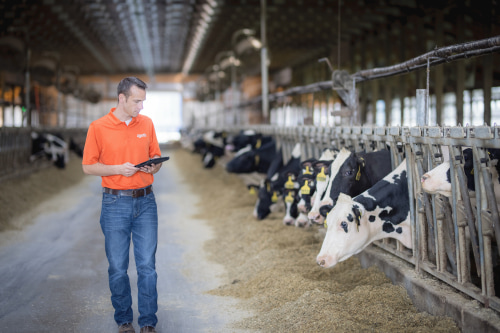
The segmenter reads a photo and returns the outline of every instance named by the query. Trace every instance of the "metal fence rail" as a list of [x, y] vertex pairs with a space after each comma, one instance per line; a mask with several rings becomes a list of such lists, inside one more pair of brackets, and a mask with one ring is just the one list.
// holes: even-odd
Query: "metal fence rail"
[[87, 129], [73, 128], [53, 128], [49, 129], [39, 128], [13, 127], [0, 127], [0, 182], [6, 179], [31, 172], [34, 170], [53, 164], [45, 159], [40, 159], [36, 161], [30, 161], [32, 146], [31, 131], [40, 132], [60, 133], [68, 143], [71, 137], [75, 142], [83, 147], [85, 141]]
[[[283, 149], [284, 158], [289, 159], [294, 145], [298, 142], [302, 143], [303, 158], [319, 157], [323, 148], [329, 147], [346, 148], [352, 151], [371, 151], [386, 147], [390, 148], [393, 169], [406, 158], [408, 174], [413, 250], [409, 250], [391, 238], [375, 242], [375, 245], [414, 265], [416, 271], [428, 273], [445, 283], [500, 313], [500, 299], [496, 296], [500, 291], [494, 282], [500, 282], [499, 256], [500, 246], [500, 222], [491, 175], [488, 170], [490, 162], [486, 148], [500, 148], [500, 127], [479, 126], [471, 127], [337, 127], [330, 128], [306, 126], [294, 127], [279, 127], [268, 125], [244, 127], [268, 135], [272, 135]], [[445, 147], [449, 150], [451, 167], [452, 199], [438, 194], [432, 196], [422, 191], [420, 179], [424, 173], [443, 162]], [[462, 154], [462, 147], [469, 147], [473, 148], [475, 185], [475, 206], [469, 195], [463, 172], [464, 160]], [[230, 128], [236, 133], [243, 128]]]

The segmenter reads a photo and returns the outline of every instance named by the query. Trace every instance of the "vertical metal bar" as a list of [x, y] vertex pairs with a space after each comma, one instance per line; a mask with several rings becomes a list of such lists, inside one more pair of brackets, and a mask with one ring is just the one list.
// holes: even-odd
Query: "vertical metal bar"
[[417, 89], [416, 92], [416, 98], [417, 126], [425, 126], [426, 124], [425, 116], [426, 112], [426, 93], [427, 93], [426, 89]]
[[410, 221], [412, 233], [412, 245], [413, 256], [415, 259], [415, 269], [418, 273], [420, 270], [420, 260], [421, 260], [419, 247], [420, 241], [420, 229], [417, 225], [417, 217], [415, 205], [414, 176], [413, 168], [414, 164], [414, 156], [412, 152], [410, 144], [405, 144], [406, 160], [406, 167], [407, 173], [409, 198], [410, 212]]
[[25, 83], [25, 98], [27, 117], [27, 127], [31, 127], [31, 110], [30, 103], [31, 105], [30, 98], [31, 89], [30, 82], [30, 74], [29, 65], [31, 57], [31, 51], [28, 47], [26, 54], [26, 62]]
[[264, 123], [268, 123], [268, 110], [269, 106], [268, 95], [268, 76], [267, 53], [266, 25], [266, 21], [267, 9], [266, 0], [261, 0], [261, 41], [262, 45], [261, 52], [261, 68], [262, 90], [262, 104]]
[[452, 190], [452, 212], [455, 231], [455, 241], [457, 260], [456, 258], [457, 266], [457, 279], [460, 284], [464, 282], [464, 259], [460, 254], [462, 253], [460, 247], [460, 233], [458, 219], [458, 212], [457, 203], [459, 199], [458, 191], [457, 186], [457, 169], [461, 167], [460, 161], [461, 153], [461, 146], [450, 146], [450, 174]]

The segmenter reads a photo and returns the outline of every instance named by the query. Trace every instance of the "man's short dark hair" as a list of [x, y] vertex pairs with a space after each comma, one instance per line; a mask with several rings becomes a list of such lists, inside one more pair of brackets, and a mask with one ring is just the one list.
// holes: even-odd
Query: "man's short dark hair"
[[117, 90], [117, 96], [121, 95], [119, 94], [124, 94], [127, 99], [130, 95], [130, 89], [132, 86], [136, 86], [140, 89], [144, 90], [147, 88], [147, 84], [138, 78], [136, 77], [128, 77], [123, 79], [122, 79], [118, 85]]

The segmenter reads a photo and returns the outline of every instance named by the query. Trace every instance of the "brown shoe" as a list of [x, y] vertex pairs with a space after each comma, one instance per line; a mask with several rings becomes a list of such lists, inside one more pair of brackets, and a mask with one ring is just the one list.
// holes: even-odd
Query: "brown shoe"
[[132, 324], [133, 323], [127, 323], [119, 326], [119, 333], [135, 333], [135, 330]]
[[149, 326], [145, 326], [140, 329], [140, 333], [156, 333], [155, 327]]

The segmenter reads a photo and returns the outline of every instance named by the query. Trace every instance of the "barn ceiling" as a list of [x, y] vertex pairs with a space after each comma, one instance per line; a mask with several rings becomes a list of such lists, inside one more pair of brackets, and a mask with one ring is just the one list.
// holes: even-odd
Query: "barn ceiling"
[[[253, 29], [257, 39], [261, 38], [261, 0], [63, 0], [0, 0], [0, 69], [11, 70], [22, 68], [27, 54], [26, 49], [30, 49], [30, 66], [51, 62], [62, 69], [70, 69], [81, 75], [111, 75], [129, 73], [142, 73], [150, 75], [181, 73], [190, 74], [203, 73], [226, 51], [232, 50], [245, 34], [243, 29]], [[372, 36], [391, 33], [398, 38], [408, 38], [408, 43], [419, 43], [418, 35], [430, 40], [437, 29], [436, 22], [437, 13], [441, 13], [443, 20], [439, 27], [445, 32], [442, 46], [499, 35], [499, 0], [459, 1], [445, 0], [267, 0], [267, 38], [271, 72], [327, 56], [333, 59], [338, 50], [339, 42], [341, 47]], [[428, 52], [428, 45], [421, 45], [421, 52]], [[397, 29], [404, 29], [408, 35], [398, 33]], [[371, 48], [378, 49], [377, 43], [372, 43]], [[24, 44], [16, 46], [13, 40]], [[364, 50], [371, 52], [368, 45]]]

